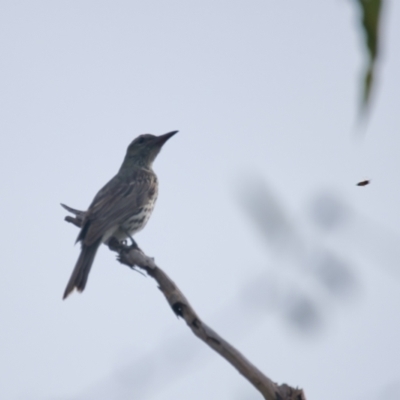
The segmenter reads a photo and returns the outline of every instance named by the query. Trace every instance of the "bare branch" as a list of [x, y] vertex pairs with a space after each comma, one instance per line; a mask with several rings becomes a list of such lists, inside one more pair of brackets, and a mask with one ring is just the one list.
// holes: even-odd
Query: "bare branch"
[[[267, 377], [237, 350], [220, 336], [201, 320], [181, 291], [165, 272], [156, 265], [153, 258], [146, 256], [142, 250], [135, 244], [131, 246], [127, 246], [112, 238], [108, 243], [109, 249], [118, 253], [118, 260], [131, 268], [139, 267], [156, 280], [160, 289], [176, 315], [183, 318], [194, 334], [224, 358], [244, 376], [263, 396], [267, 400], [305, 400], [305, 396], [302, 390], [291, 387], [285, 384], [279, 385], [274, 382]], [[62, 205], [76, 216], [74, 217], [67, 216], [65, 220], [79, 227], [82, 223], [84, 212]]]

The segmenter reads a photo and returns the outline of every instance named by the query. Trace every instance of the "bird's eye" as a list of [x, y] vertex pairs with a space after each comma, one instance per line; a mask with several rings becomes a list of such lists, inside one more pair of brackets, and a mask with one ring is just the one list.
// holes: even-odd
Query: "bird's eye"
[[144, 143], [145, 139], [143, 137], [139, 137], [141, 138], [138, 138], [137, 143], [140, 144]]

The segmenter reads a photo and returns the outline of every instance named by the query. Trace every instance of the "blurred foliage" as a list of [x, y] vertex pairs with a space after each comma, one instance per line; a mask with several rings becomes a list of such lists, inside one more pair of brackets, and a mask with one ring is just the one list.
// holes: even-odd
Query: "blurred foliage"
[[[338, 199], [328, 193], [317, 197], [313, 202], [310, 213], [306, 215], [306, 220], [292, 212], [285, 205], [283, 199], [279, 198], [276, 193], [263, 179], [248, 175], [238, 186], [238, 199], [257, 231], [265, 249], [268, 253], [265, 267], [269, 274], [265, 279], [259, 279], [260, 285], [254, 285], [251, 289], [251, 297], [264, 307], [266, 312], [273, 311], [299, 333], [308, 334], [315, 332], [327, 322], [325, 308], [335, 304], [343, 306], [343, 300], [349, 300], [356, 291], [358, 285], [357, 278], [353, 272], [352, 262], [343, 258], [337, 250], [328, 248], [325, 239], [334, 231], [340, 231], [350, 219], [349, 212]], [[256, 292], [264, 290], [269, 293], [263, 297]], [[262, 288], [266, 280], [271, 281], [267, 287]], [[313, 231], [314, 226], [318, 228], [317, 232]], [[271, 270], [275, 270], [275, 274], [271, 274]]]
[[378, 56], [379, 38], [379, 30], [382, 4], [384, 0], [356, 0], [361, 10], [361, 21], [368, 53], [368, 61], [365, 69], [363, 95], [361, 107], [361, 111], [363, 114], [367, 110], [371, 97], [371, 90], [375, 77], [376, 64]]

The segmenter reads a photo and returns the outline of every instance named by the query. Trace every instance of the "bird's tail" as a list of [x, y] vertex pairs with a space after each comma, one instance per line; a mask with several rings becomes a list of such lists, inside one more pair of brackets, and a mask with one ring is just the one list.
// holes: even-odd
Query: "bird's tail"
[[101, 238], [98, 241], [89, 246], [82, 243], [82, 247], [81, 252], [66, 288], [63, 297], [64, 300], [75, 288], [80, 292], [84, 290], [92, 264], [94, 260], [97, 250], [101, 243]]

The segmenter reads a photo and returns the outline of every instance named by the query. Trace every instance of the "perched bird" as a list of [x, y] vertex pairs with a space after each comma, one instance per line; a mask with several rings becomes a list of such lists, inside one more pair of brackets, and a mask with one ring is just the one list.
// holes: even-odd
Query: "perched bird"
[[64, 293], [63, 300], [76, 288], [80, 293], [84, 290], [92, 264], [94, 260], [97, 250], [101, 243], [105, 243], [112, 237], [123, 240], [133, 235], [144, 227], [149, 219], [154, 207], [158, 192], [158, 182], [157, 177], [152, 169], [153, 162], [167, 140], [179, 131], [173, 131], [160, 136], [156, 136], [149, 134], [139, 135], [129, 146], [122, 164], [118, 172], [97, 194], [85, 214], [80, 232], [77, 239], [81, 244], [81, 252]]

